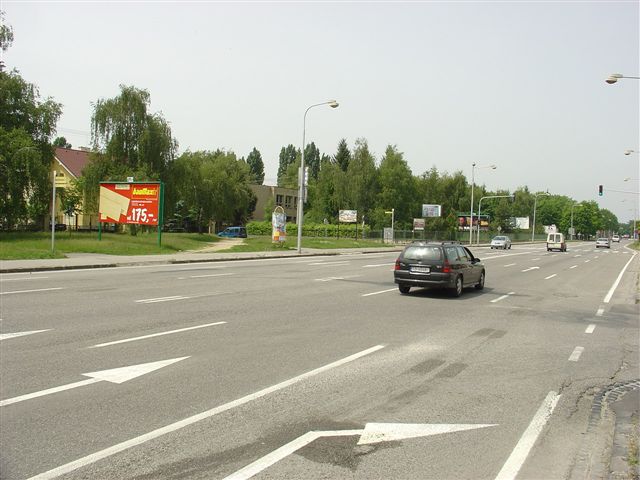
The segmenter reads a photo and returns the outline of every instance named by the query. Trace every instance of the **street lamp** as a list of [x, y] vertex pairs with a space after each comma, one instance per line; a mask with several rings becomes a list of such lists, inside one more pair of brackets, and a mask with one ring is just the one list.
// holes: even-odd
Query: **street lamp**
[[533, 219], [532, 236], [531, 241], [534, 242], [535, 228], [536, 215], [537, 201], [537, 197], [540, 195], [544, 195], [548, 196], [551, 195], [547, 192], [540, 192], [534, 194], [534, 208]]
[[340, 104], [335, 100], [331, 100], [309, 106], [305, 111], [303, 119], [303, 136], [302, 141], [301, 164], [298, 176], [299, 184], [297, 218], [297, 253], [301, 254], [301, 247], [303, 219], [303, 207], [305, 200], [305, 166], [304, 162], [305, 146], [306, 115], [311, 108], [323, 105], [328, 105], [332, 108], [337, 108]]
[[617, 83], [619, 79], [624, 79], [622, 78], [631, 79], [640, 79], [640, 77], [630, 76], [625, 76], [621, 74], [617, 73], [614, 73], [609, 75], [605, 81], [608, 84], [613, 84]]
[[475, 168], [490, 168], [494, 170], [498, 167], [494, 164], [482, 166], [476, 166], [475, 161], [472, 165], [472, 184], [471, 199], [470, 214], [469, 237], [469, 245], [472, 245], [473, 237], [473, 216], [474, 218], [473, 212], [474, 198], [475, 176]]

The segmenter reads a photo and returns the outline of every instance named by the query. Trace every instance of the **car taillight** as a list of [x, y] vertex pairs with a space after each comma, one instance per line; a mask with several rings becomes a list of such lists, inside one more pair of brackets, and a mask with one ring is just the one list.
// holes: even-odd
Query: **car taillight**
[[398, 270], [402, 269], [400, 267], [400, 261], [398, 258], [395, 263], [394, 270]]
[[448, 260], [445, 260], [444, 262], [443, 269], [443, 273], [451, 273], [451, 268], [450, 264]]

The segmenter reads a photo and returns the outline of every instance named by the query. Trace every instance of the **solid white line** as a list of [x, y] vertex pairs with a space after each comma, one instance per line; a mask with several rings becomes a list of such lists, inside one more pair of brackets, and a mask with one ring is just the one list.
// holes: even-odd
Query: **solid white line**
[[597, 310], [596, 315], [597, 316], [599, 317], [602, 316], [604, 312], [604, 308], [602, 307], [601, 307]]
[[590, 324], [585, 331], [586, 334], [590, 334], [593, 333], [596, 327], [596, 325], [594, 324]]
[[33, 280], [41, 279], [45, 279], [50, 278], [46, 276], [42, 276], [36, 277], [38, 276], [34, 276], [32, 277], [15, 278], [11, 278], [3, 279], [5, 278], [0, 278], [0, 282], [18, 281]]
[[71, 462], [30, 478], [29, 480], [36, 480], [53, 479], [70, 472], [138, 445], [142, 444], [166, 434], [173, 432], [200, 421], [214, 416], [275, 392], [332, 369], [346, 364], [384, 348], [384, 345], [378, 345], [310, 371], [293, 378], [230, 402], [160, 428]]
[[28, 331], [18, 332], [12, 333], [0, 334], [0, 341], [3, 340], [19, 337], [34, 334], [49, 331], [53, 329], [45, 329], [43, 330]]
[[497, 298], [493, 300], [491, 300], [491, 303], [495, 303], [500, 301], [504, 299], [509, 297], [511, 295], [515, 294], [515, 292], [509, 292], [508, 294], [502, 295], [503, 296]]
[[350, 263], [350, 261], [341, 261], [337, 262], [322, 262], [308, 263], [308, 265], [314, 266], [318, 266], [337, 265], [345, 265]]
[[584, 347], [578, 346], [574, 349], [568, 360], [569, 361], [577, 362], [579, 359], [584, 350]]
[[254, 476], [269, 467], [319, 438], [323, 437], [352, 436], [361, 435], [365, 430], [345, 430], [341, 431], [310, 431], [294, 440], [230, 475], [222, 480], [246, 480]]
[[80, 381], [73, 383], [36, 392], [0, 401], [0, 407], [8, 405], [51, 394], [75, 388], [80, 387], [102, 381], [101, 379], [93, 378], [88, 379]]
[[362, 297], [366, 297], [374, 295], [376, 295], [389, 292], [394, 291], [397, 289], [395, 288], [391, 288], [393, 289], [389, 289], [381, 291], [365, 294], [362, 295]]
[[553, 274], [544, 278], [546, 279], [544, 280], [550, 279], [557, 276], [557, 274]]
[[217, 325], [225, 324], [228, 322], [223, 321], [190, 327], [180, 329], [141, 336], [110, 342], [94, 345], [87, 348], [96, 348], [135, 341], [149, 338], [167, 335], [175, 333], [183, 332]]
[[577, 268], [577, 266], [579, 265], [574, 265], [569, 268], [571, 269]]
[[191, 276], [188, 278], [197, 278], [216, 277], [225, 276], [234, 275], [234, 273], [223, 273], [219, 274], [215, 274], [199, 275]]
[[154, 303], [170, 301], [177, 300], [186, 299], [190, 297], [182, 296], [171, 296], [169, 297], [163, 297], [147, 299], [136, 300], [135, 302], [138, 303], [143, 303], [145, 304], [150, 303]]
[[634, 259], [636, 255], [635, 251], [632, 256], [623, 268], [616, 280], [609, 291], [604, 300], [604, 303], [609, 303], [614, 292], [622, 278], [623, 275], [629, 265]]
[[546, 423], [551, 416], [561, 396], [554, 391], [550, 391], [545, 399], [509, 457], [498, 474], [495, 480], [514, 480], [529, 454], [530, 451]]
[[29, 290], [17, 291], [1, 292], [0, 295], [4, 295], [20, 293], [28, 293], [35, 292], [48, 291], [61, 290], [65, 288], [63, 287], [55, 287], [51, 288], [37, 289]]

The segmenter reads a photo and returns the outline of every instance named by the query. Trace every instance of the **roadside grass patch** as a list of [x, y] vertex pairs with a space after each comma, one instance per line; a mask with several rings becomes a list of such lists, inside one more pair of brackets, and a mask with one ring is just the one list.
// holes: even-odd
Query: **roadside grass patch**
[[[297, 248], [297, 237], [288, 237], [287, 241], [279, 243], [273, 243], [270, 236], [258, 236], [246, 238], [244, 244], [231, 247], [219, 252], [229, 252], [233, 253], [244, 252], [258, 252], [271, 251], [294, 250]], [[349, 248], [382, 247], [387, 246], [391, 247], [393, 245], [384, 244], [379, 241], [328, 238], [312, 237], [302, 237], [302, 248], [328, 249]]]

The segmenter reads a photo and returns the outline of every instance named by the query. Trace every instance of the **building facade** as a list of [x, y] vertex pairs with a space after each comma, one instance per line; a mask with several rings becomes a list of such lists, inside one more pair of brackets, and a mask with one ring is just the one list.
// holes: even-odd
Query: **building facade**
[[[257, 198], [256, 206], [251, 218], [251, 220], [258, 221], [262, 221], [266, 220], [271, 221], [271, 213], [277, 205], [283, 208], [287, 217], [287, 222], [294, 223], [297, 221], [298, 189], [295, 189], [264, 185], [250, 185], [251, 189]], [[268, 208], [270, 212], [264, 211]]]

